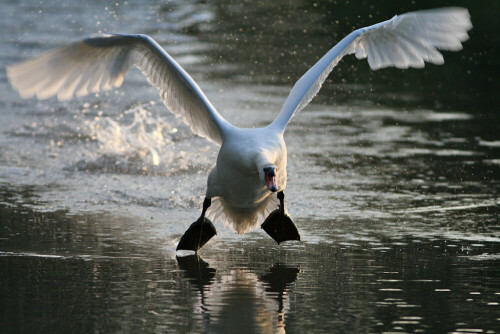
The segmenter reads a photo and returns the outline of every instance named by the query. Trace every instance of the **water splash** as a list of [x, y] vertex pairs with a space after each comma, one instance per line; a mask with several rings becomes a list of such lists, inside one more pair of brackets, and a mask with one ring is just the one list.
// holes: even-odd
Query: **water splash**
[[101, 111], [93, 118], [85, 122], [84, 132], [86, 137], [91, 138], [92, 146], [88, 147], [82, 158], [70, 167], [81, 171], [126, 174], [170, 175], [189, 174], [208, 171], [213, 164], [216, 154], [216, 147], [193, 134], [180, 118], [165, 112], [160, 112], [154, 108], [154, 101], [131, 108], [117, 116], [103, 116]]
[[150, 112], [146, 110], [144, 104], [123, 112], [123, 119], [132, 113], [133, 119], [130, 124], [121, 124], [120, 122], [109, 117], [96, 117], [95, 121], [91, 123], [89, 128], [91, 135], [99, 142], [99, 154], [112, 155], [136, 156], [145, 162], [158, 167], [162, 159], [168, 159], [173, 157], [170, 153], [163, 148], [172, 143], [171, 138], [165, 135], [177, 132], [177, 130], [163, 120], [158, 116], [153, 116]]

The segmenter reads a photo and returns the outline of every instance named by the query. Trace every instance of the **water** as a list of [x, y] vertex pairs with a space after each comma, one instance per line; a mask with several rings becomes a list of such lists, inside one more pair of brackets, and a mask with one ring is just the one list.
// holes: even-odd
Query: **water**
[[[164, 111], [156, 93], [136, 70], [130, 73], [122, 89], [68, 102], [22, 100], [9, 88], [4, 70], [0, 71], [0, 323], [1, 333], [64, 332], [228, 332], [348, 333], [423, 332], [495, 333], [500, 331], [500, 140], [497, 83], [499, 45], [492, 15], [499, 6], [494, 0], [476, 4], [456, 3], [470, 8], [474, 27], [462, 53], [445, 53], [445, 66], [428, 66], [423, 70], [387, 70], [370, 72], [366, 63], [347, 58], [336, 68], [315, 100], [289, 124], [286, 136], [289, 154], [287, 205], [304, 241], [277, 246], [262, 230], [239, 236], [217, 224], [218, 234], [197, 256], [176, 258], [175, 246], [186, 227], [199, 216], [207, 177], [218, 148], [193, 134], [179, 120]], [[387, 2], [382, 9], [371, 5], [301, 2], [248, 3], [177, 1], [158, 4], [104, 2], [2, 2], [0, 67], [100, 31], [149, 33], [189, 71], [224, 117], [241, 126], [263, 126], [275, 117], [295, 80], [321, 55], [352, 28], [377, 22], [400, 12], [421, 8], [410, 2]], [[424, 7], [451, 5], [441, 0]]]

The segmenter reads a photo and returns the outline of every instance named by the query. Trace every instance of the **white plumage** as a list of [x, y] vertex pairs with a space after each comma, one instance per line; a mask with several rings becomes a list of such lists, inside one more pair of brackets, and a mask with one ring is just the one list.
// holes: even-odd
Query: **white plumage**
[[283, 134], [290, 119], [310, 102], [320, 89], [325, 79], [344, 55], [355, 54], [358, 59], [367, 58], [370, 67], [374, 70], [391, 66], [399, 68], [423, 67], [424, 63], [443, 64], [443, 56], [438, 50], [459, 51], [472, 26], [468, 11], [463, 8], [443, 8], [404, 14], [374, 25], [356, 30], [340, 41], [296, 82], [276, 119], [265, 128], [244, 129], [233, 126], [220, 115], [194, 81], [169, 54], [148, 36], [120, 34], [92, 38], [50, 51], [38, 57], [7, 67], [7, 74], [12, 87], [24, 98], [34, 97], [45, 99], [57, 95], [57, 99], [64, 100], [121, 86], [130, 67], [135, 64], [144, 74], [150, 83], [158, 89], [162, 100], [170, 112], [181, 116], [195, 134], [202, 136], [221, 146], [216, 165], [208, 177], [206, 197], [215, 199], [208, 215], [227, 222], [232, 229], [239, 233], [244, 233], [256, 227], [268, 213], [277, 207], [278, 200], [266, 186], [262, 169], [267, 166], [276, 166], [278, 191], [286, 188], [286, 161], [287, 155]]

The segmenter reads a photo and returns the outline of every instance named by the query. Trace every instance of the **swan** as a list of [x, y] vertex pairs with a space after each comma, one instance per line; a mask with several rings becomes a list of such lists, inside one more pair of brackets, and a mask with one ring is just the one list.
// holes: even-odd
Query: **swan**
[[178, 243], [177, 250], [188, 250], [196, 252], [217, 233], [211, 220], [224, 220], [234, 231], [240, 234], [253, 230], [262, 222], [261, 226], [278, 244], [288, 240], [301, 240], [294, 222], [284, 208], [284, 194], [287, 178], [287, 151], [283, 136], [288, 122], [308, 104], [318, 92], [329, 73], [345, 55], [354, 54], [359, 59], [366, 58], [372, 70], [388, 67], [405, 68], [423, 68], [425, 63], [444, 64], [443, 56], [438, 50], [459, 51], [468, 37], [468, 32], [472, 27], [468, 10], [464, 8], [450, 7], [417, 11], [400, 15], [379, 23], [353, 31], [332, 48], [296, 82], [277, 116], [268, 126], [261, 128], [239, 128], [229, 123], [215, 108], [190, 76], [157, 42], [147, 35], [119, 34], [103, 35], [87, 39], [49, 51], [37, 57], [7, 67], [7, 76], [12, 88], [24, 98], [46, 99], [55, 96], [62, 101], [121, 86], [128, 71], [132, 65], [138, 67], [150, 83], [158, 89], [161, 99], [169, 111], [181, 117], [194, 133], [220, 146], [215, 166], [209, 173], [201, 215], [185, 232]]

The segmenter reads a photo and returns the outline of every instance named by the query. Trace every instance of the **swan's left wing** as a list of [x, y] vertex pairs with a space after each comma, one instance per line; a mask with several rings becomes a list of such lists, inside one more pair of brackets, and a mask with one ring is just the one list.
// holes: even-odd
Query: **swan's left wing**
[[326, 54], [296, 82], [277, 117], [271, 125], [283, 132], [293, 115], [301, 110], [310, 102], [320, 89], [326, 78], [343, 56], [354, 53], [358, 59], [367, 58], [369, 65], [373, 70], [393, 66], [399, 68], [407, 68], [411, 67], [420, 68], [424, 67], [424, 62], [439, 64], [444, 64], [443, 56], [437, 49], [455, 51], [462, 49], [462, 42], [468, 39], [467, 31], [472, 28], [469, 12], [464, 8], [443, 8], [419, 11], [396, 16], [389, 20], [367, 27], [356, 30], [343, 39]]
[[14, 89], [24, 98], [35, 96], [42, 100], [56, 95], [59, 100], [67, 100], [75, 96], [83, 96], [121, 86], [130, 67], [134, 65], [140, 69], [151, 84], [159, 90], [160, 96], [169, 111], [182, 117], [194, 133], [221, 145], [224, 131], [231, 126], [216, 110], [193, 79], [189, 75], [159, 44], [147, 35], [114, 34], [91, 38], [47, 52], [35, 58], [7, 67], [7, 76]]

